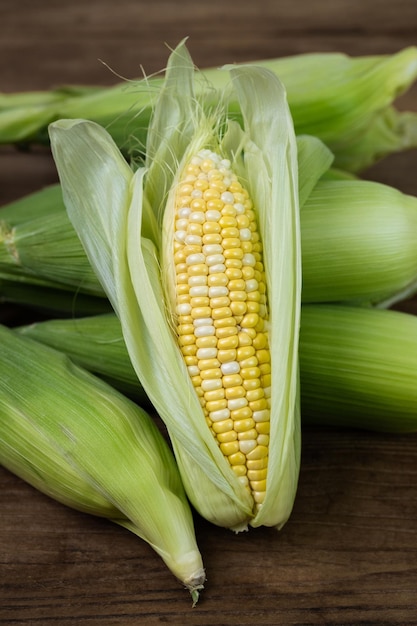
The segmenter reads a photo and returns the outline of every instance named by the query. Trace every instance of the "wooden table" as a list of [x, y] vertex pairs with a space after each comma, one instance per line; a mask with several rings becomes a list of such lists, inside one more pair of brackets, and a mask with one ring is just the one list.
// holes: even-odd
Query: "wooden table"
[[[302, 463], [299, 488], [292, 517], [282, 531], [262, 529], [239, 535], [212, 526], [196, 515], [196, 533], [209, 578], [200, 603], [192, 610], [190, 599], [151, 548], [126, 531], [105, 521], [75, 512], [47, 498], [2, 468], [0, 474], [0, 624], [58, 625], [95, 624], [105, 625], [170, 624], [377, 625], [417, 625], [417, 435], [398, 436], [324, 428], [308, 428], [303, 431]], [[193, 59], [201, 67], [314, 51], [342, 51], [353, 55], [391, 53], [416, 43], [417, 9], [413, 0], [382, 1], [372, 0], [297, 1], [243, 0], [236, 4], [217, 0], [142, 1], [138, 0], [74, 0], [70, 3], [42, 0], [2, 0], [0, 11], [0, 91], [45, 89], [64, 83], [113, 85], [120, 76], [130, 78], [160, 70], [166, 62], [168, 50], [187, 34]], [[40, 149], [27, 153], [10, 148], [0, 148], [0, 205], [57, 180], [48, 150]], [[417, 195], [416, 150], [388, 158], [366, 173], [367, 177], [380, 180]], [[401, 101], [401, 106], [417, 111], [417, 91], [414, 87]], [[3, 307], [0, 322], [14, 322], [22, 311]], [[416, 312], [416, 302], [410, 302], [407, 309]]]

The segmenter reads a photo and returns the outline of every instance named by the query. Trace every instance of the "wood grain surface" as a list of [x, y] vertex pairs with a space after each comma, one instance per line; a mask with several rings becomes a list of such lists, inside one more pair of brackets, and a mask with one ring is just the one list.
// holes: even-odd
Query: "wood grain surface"
[[[138, 624], [211, 625], [375, 625], [398, 626], [417, 625], [417, 435], [400, 436], [326, 428], [305, 428], [303, 434], [302, 463], [298, 494], [291, 519], [280, 532], [264, 528], [237, 535], [211, 525], [195, 515], [197, 537], [207, 571], [207, 583], [199, 604], [192, 610], [189, 596], [147, 544], [110, 522], [81, 514], [51, 500], [5, 470], [0, 468], [0, 624], [129, 626]], [[315, 51], [341, 51], [354, 55], [391, 53], [417, 43], [417, 7], [414, 0], [367, 0], [241, 1], [235, 4], [219, 0], [190, 1], [76, 0], [66, 4], [58, 0], [2, 0], [0, 7], [0, 91], [8, 92], [50, 88], [64, 84], [114, 85], [120, 75], [129, 79], [163, 69], [170, 49], [188, 35], [191, 54], [200, 67]], [[4, 146], [0, 150], [0, 206], [58, 179], [48, 150], [42, 147], [27, 152]], [[384, 181], [417, 196], [416, 150], [387, 158], [366, 173], [367, 178]], [[2, 305], [0, 322], [12, 325], [31, 313]], [[411, 88], [398, 105], [417, 112], [417, 88]], [[403, 304], [404, 309], [417, 314], [415, 300]]]

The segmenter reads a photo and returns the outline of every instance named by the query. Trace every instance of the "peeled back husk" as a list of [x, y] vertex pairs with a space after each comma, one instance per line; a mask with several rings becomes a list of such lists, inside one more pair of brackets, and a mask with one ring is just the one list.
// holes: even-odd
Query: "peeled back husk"
[[91, 122], [79, 120], [62, 120], [50, 126], [51, 143], [69, 216], [85, 247], [90, 260], [120, 319], [127, 348], [140, 382], [167, 427], [187, 494], [195, 507], [205, 518], [216, 524], [239, 530], [251, 525], [282, 526], [290, 515], [296, 492], [299, 467], [300, 443], [298, 371], [297, 359], [301, 277], [296, 140], [284, 90], [279, 80], [267, 70], [253, 66], [230, 68], [229, 86], [239, 101], [244, 119], [244, 130], [228, 120], [218, 104], [213, 112], [213, 134], [219, 131], [218, 119], [224, 119], [220, 141], [224, 153], [236, 164], [254, 200], [262, 236], [270, 302], [270, 340], [272, 365], [271, 440], [270, 462], [265, 501], [259, 512], [254, 515], [252, 499], [226, 461], [208, 428], [166, 313], [160, 265], [161, 227], [167, 195], [175, 179], [175, 173], [189, 145], [207, 125], [209, 119], [203, 111], [194, 90], [195, 71], [183, 43], [171, 55], [164, 85], [159, 94], [148, 136], [146, 169], [131, 170], [107, 132]]

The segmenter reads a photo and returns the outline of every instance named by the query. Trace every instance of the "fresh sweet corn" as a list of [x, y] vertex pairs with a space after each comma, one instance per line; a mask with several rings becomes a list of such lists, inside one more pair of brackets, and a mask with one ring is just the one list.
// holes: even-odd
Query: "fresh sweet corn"
[[392, 187], [380, 183], [362, 180], [320, 180], [308, 197], [301, 210], [303, 282], [302, 303], [339, 302], [387, 306], [412, 295], [417, 289], [417, 198], [403, 193]]
[[[366, 428], [370, 430], [396, 433], [417, 431], [417, 369], [415, 345], [417, 341], [417, 316], [403, 312], [325, 304], [321, 305], [302, 305], [299, 354], [300, 360], [302, 424]], [[138, 385], [123, 338], [120, 322], [114, 313], [76, 320], [56, 320], [42, 322], [19, 328], [19, 332], [63, 350], [86, 367], [98, 370], [117, 387], [123, 370], [123, 385], [129, 385], [130, 394], [139, 394]], [[98, 363], [94, 364], [94, 346], [98, 346], [97, 357]], [[117, 373], [113, 368], [113, 361], [118, 362]], [[100, 346], [101, 338], [106, 341]]]
[[169, 301], [181, 351], [209, 428], [240, 482], [247, 488], [254, 500], [256, 509], [261, 506], [265, 497], [269, 450], [271, 383], [271, 359], [268, 335], [268, 309], [262, 248], [256, 216], [248, 193], [232, 170], [230, 161], [208, 149], [200, 149], [185, 165], [178, 181], [172, 210], [165, 213], [165, 227], [172, 244], [167, 243], [166, 260]]
[[302, 310], [299, 353], [300, 357], [301, 397], [303, 423], [323, 424], [352, 427], [396, 433], [417, 432], [417, 316], [403, 312], [337, 305], [304, 305]]
[[52, 347], [68, 355], [72, 361], [103, 379], [130, 397], [132, 397], [143, 406], [149, 402], [133, 368], [127, 352], [119, 320], [114, 313], [109, 313], [77, 318], [49, 319], [15, 328], [15, 331]]
[[91, 267], [86, 260], [85, 252], [64, 211], [60, 187], [56, 185], [31, 195], [0, 209], [0, 273], [4, 277], [31, 284], [87, 294], [104, 298], [104, 293]]
[[0, 462], [7, 468], [50, 496], [67, 505], [89, 513], [104, 516], [125, 527], [149, 543], [170, 569], [189, 590], [196, 602], [205, 577], [195, 537], [192, 517], [173, 456], [157, 427], [144, 411], [105, 383], [74, 364], [61, 353], [0, 325]]
[[[416, 146], [416, 113], [400, 112], [392, 106], [393, 100], [411, 86], [417, 75], [417, 47], [408, 47], [394, 54], [352, 57], [339, 53], [310, 53], [256, 62], [278, 76], [285, 86], [297, 134], [310, 134], [321, 138], [334, 152], [338, 166], [354, 171], [362, 170], [386, 154]], [[33, 104], [28, 93], [25, 98], [15, 94], [0, 94], [0, 143], [47, 141], [47, 124], [59, 118], [80, 118], [93, 120], [106, 127], [119, 146], [130, 153], [142, 156], [154, 103], [165, 81], [159, 76], [143, 80], [126, 82], [107, 89], [86, 88], [87, 93], [78, 96], [71, 91], [66, 99], [64, 90], [59, 90], [43, 97], [38, 93], [33, 93]], [[209, 82], [221, 93], [227, 88], [228, 77], [214, 67], [198, 73], [201, 79], [196, 86], [201, 93]], [[229, 102], [229, 114], [241, 120], [239, 104], [233, 96]], [[206, 106], [210, 108], [217, 95], [215, 89], [206, 95]], [[136, 124], [139, 112], [142, 124]]]
[[[239, 531], [251, 526], [267, 525], [281, 527], [289, 517], [294, 502], [299, 468], [300, 442], [297, 353], [301, 284], [298, 199], [298, 172], [296, 139], [283, 88], [278, 79], [267, 70], [252, 66], [227, 69], [230, 85], [243, 113], [244, 128], [228, 118], [221, 94], [217, 94], [215, 108], [208, 114], [194, 89], [195, 71], [185, 46], [181, 44], [171, 55], [164, 85], [159, 94], [148, 133], [145, 166], [133, 172], [107, 132], [96, 124], [83, 120], [62, 120], [50, 126], [51, 144], [69, 216], [120, 320], [126, 345], [134, 368], [143, 387], [167, 427], [187, 494], [198, 511], [209, 521]], [[233, 170], [243, 187], [250, 191], [263, 248], [266, 290], [268, 294], [268, 338], [271, 364], [262, 362], [266, 388], [271, 387], [270, 408], [270, 441], [265, 493], [261, 508], [223, 454], [209, 427], [178, 342], [169, 293], [173, 287], [171, 271], [174, 265], [173, 209], [179, 181], [186, 166], [201, 149], [208, 149], [233, 163]], [[253, 320], [260, 316], [254, 311], [248, 321], [249, 336], [254, 332]], [[198, 277], [195, 267], [190, 265], [190, 278]], [[220, 313], [216, 326], [221, 329], [224, 319]], [[264, 485], [252, 485], [255, 493]], [[229, 243], [236, 239], [229, 231]]]
[[16, 200], [0, 208], [0, 302], [16, 303], [47, 311], [74, 316], [82, 316], [109, 312], [111, 308], [90, 266], [77, 236], [66, 215], [60, 185], [54, 184]]

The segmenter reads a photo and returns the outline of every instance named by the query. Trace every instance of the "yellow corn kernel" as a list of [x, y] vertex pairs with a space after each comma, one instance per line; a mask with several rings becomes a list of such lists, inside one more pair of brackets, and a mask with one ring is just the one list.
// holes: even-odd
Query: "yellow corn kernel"
[[256, 429], [259, 434], [264, 434], [268, 435], [270, 431], [270, 422], [268, 421], [263, 421], [265, 422], [260, 422], [256, 424]]
[[220, 433], [216, 433], [216, 438], [217, 440], [220, 444], [225, 443], [229, 443], [233, 441], [237, 440], [238, 437], [236, 432], [233, 430], [228, 430], [230, 431]]
[[222, 338], [218, 339], [217, 343], [217, 347], [219, 351], [222, 350], [226, 351], [231, 350], [233, 350], [237, 348], [238, 344], [237, 331], [236, 333], [227, 337]]
[[230, 456], [235, 454], [239, 452], [239, 443], [236, 441], [230, 441], [232, 442], [224, 443], [220, 444], [220, 448], [222, 452], [225, 456]]
[[236, 360], [236, 353], [237, 353], [236, 349], [231, 349], [229, 350], [218, 350], [217, 357], [217, 359], [221, 362], [219, 363], [224, 363]]
[[216, 411], [223, 409], [227, 407], [227, 400], [224, 399], [222, 400], [206, 401], [206, 407], [209, 412]]
[[267, 474], [267, 470], [268, 469], [264, 468], [263, 469], [255, 470], [248, 470], [247, 472], [248, 478], [252, 481], [259, 481], [265, 479]]
[[248, 472], [256, 470], [265, 469], [267, 468], [267, 459], [262, 457], [263, 458], [257, 459], [249, 459], [246, 464]]
[[270, 360], [266, 327], [267, 304], [261, 242], [258, 234], [255, 214], [248, 194], [237, 179], [228, 162], [209, 150], [202, 150], [193, 157], [184, 171], [184, 181], [180, 181], [175, 205], [173, 255], [176, 271], [175, 291], [178, 341], [188, 366], [188, 370], [206, 416], [208, 426], [240, 482], [253, 494], [254, 510], [263, 502], [268, 467], [269, 413], [268, 398], [270, 394], [266, 387], [270, 385]]
[[227, 432], [232, 432], [233, 423], [231, 419], [226, 419], [221, 421], [215, 422], [213, 422], [212, 427], [214, 432], [218, 434], [223, 434]]
[[259, 444], [258, 431], [254, 428], [250, 428], [249, 430], [242, 432], [238, 432], [237, 437], [240, 441], [255, 441]]
[[247, 472], [246, 466], [244, 465], [238, 465], [238, 464], [233, 466], [233, 470], [237, 476], [241, 477], [246, 476]]

